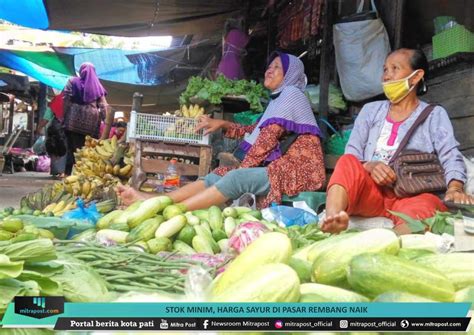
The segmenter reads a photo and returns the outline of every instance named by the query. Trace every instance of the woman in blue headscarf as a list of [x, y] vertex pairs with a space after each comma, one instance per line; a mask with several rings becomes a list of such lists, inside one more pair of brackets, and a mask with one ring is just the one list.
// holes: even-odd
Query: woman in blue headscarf
[[[241, 160], [239, 168], [221, 167], [216, 169], [202, 180], [197, 181], [169, 194], [174, 201], [183, 203], [191, 210], [222, 204], [231, 199], [237, 199], [246, 192], [260, 196], [259, 207], [267, 207], [273, 202], [280, 203], [283, 195], [292, 196], [304, 191], [314, 191], [323, 187], [325, 180], [325, 172], [320, 137], [320, 131], [305, 93], [306, 81], [303, 62], [295, 56], [283, 53], [276, 53], [270, 58], [271, 62], [265, 74], [264, 86], [272, 92], [270, 102], [260, 120], [252, 126], [241, 126], [228, 121], [212, 119], [206, 116], [202, 117], [197, 129], [206, 129], [206, 134], [224, 128], [226, 137], [244, 139], [239, 148]], [[145, 197], [150, 197], [127, 187], [119, 186], [118, 192], [124, 203], [128, 204]]]
[[[79, 77], [70, 78], [63, 91], [64, 99], [64, 122], [68, 149], [67, 153], [66, 174], [70, 175], [75, 161], [73, 153], [84, 145], [86, 135], [88, 135], [98, 139], [101, 119], [105, 117], [105, 111], [107, 104], [106, 98], [107, 92], [100, 82], [98, 78], [93, 64], [87, 62], [82, 64], [79, 70]], [[104, 133], [108, 134], [111, 126], [106, 124], [106, 129]]]

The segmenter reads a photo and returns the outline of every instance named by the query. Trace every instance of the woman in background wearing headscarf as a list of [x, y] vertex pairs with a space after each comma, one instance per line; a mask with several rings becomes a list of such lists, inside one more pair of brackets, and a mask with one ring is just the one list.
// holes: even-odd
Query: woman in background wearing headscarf
[[[319, 129], [307, 98], [304, 94], [306, 83], [303, 63], [295, 56], [283, 53], [277, 53], [272, 56], [270, 64], [265, 74], [264, 86], [272, 92], [271, 101], [259, 121], [253, 126], [242, 126], [223, 120], [212, 119], [206, 116], [202, 117], [197, 129], [206, 129], [206, 134], [224, 128], [226, 137], [245, 139], [239, 146], [243, 158], [239, 168], [219, 167], [201, 180], [194, 182], [168, 194], [175, 202], [182, 202], [191, 210], [222, 204], [231, 199], [235, 200], [245, 193], [251, 193], [261, 197], [259, 207], [266, 207], [273, 203], [280, 203], [283, 195], [292, 196], [304, 191], [314, 191], [323, 187], [325, 180], [325, 174]], [[139, 199], [154, 196], [144, 194], [125, 186], [119, 186], [118, 192], [124, 204], [129, 204]], [[288, 138], [293, 138], [292, 142], [288, 143]]]
[[[66, 169], [66, 174], [71, 174], [72, 168], [74, 164], [74, 152], [80, 147], [84, 146], [86, 134], [98, 139], [101, 119], [105, 117], [105, 111], [107, 104], [105, 97], [107, 92], [98, 79], [93, 63], [83, 63], [79, 70], [79, 77], [70, 78], [63, 91], [64, 97], [64, 120], [68, 147]], [[77, 118], [77, 113], [82, 113], [84, 122], [87, 122], [87, 126], [79, 125]], [[104, 133], [108, 134], [111, 124], [107, 124]]]

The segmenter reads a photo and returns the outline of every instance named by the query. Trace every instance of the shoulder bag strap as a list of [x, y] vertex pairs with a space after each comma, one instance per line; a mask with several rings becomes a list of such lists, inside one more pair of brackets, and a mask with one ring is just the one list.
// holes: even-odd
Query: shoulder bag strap
[[424, 109], [415, 121], [414, 123], [408, 131], [398, 147], [398, 148], [392, 157], [390, 161], [390, 163], [392, 163], [406, 146], [408, 143], [411, 137], [418, 127], [420, 125], [424, 122], [436, 106], [431, 104]]

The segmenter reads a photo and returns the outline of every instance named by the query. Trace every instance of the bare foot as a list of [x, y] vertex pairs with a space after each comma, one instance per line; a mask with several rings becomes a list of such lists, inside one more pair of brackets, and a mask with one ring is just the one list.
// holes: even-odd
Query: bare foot
[[344, 211], [340, 211], [340, 212], [334, 215], [326, 216], [322, 224], [321, 229], [323, 232], [327, 232], [335, 234], [339, 233], [342, 231], [347, 229], [348, 227], [349, 222], [349, 218], [348, 214]]

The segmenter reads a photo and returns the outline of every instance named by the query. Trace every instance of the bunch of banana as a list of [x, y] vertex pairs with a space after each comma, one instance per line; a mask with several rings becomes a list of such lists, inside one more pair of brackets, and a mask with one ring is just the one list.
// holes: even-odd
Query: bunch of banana
[[[126, 179], [130, 178], [131, 176], [132, 171], [133, 167], [133, 163], [129, 161], [129, 163], [122, 167], [118, 164], [112, 165], [111, 161], [107, 161], [105, 168], [105, 173], [120, 177]], [[125, 158], [124, 161], [125, 163]]]
[[28, 194], [20, 200], [20, 205], [23, 212], [33, 211], [47, 214], [51, 212], [52, 214], [59, 216], [65, 212], [75, 207], [75, 197], [67, 193], [66, 193], [61, 183], [51, 184], [36, 192]]
[[89, 147], [93, 148], [97, 146], [98, 144], [98, 140], [91, 137], [92, 136], [87, 135], [85, 139], [85, 147]]
[[205, 112], [204, 108], [196, 104], [192, 105], [189, 105], [189, 107], [185, 105], [181, 106], [181, 113], [183, 117], [188, 118], [197, 118], [203, 115]]
[[60, 200], [60, 201], [56, 203], [52, 203], [45, 207], [42, 211], [42, 213], [46, 214], [51, 213], [55, 216], [61, 216], [65, 214], [67, 212], [71, 210], [76, 208], [76, 206], [74, 198], [70, 198], [69, 203], [65, 200]]
[[87, 177], [83, 175], [72, 175], [65, 178], [63, 182], [64, 184], [64, 188], [67, 193], [71, 194], [75, 197], [79, 197], [83, 198], [86, 202], [92, 200], [97, 194], [100, 189], [100, 187], [104, 185], [104, 183], [100, 177], [94, 175]]

